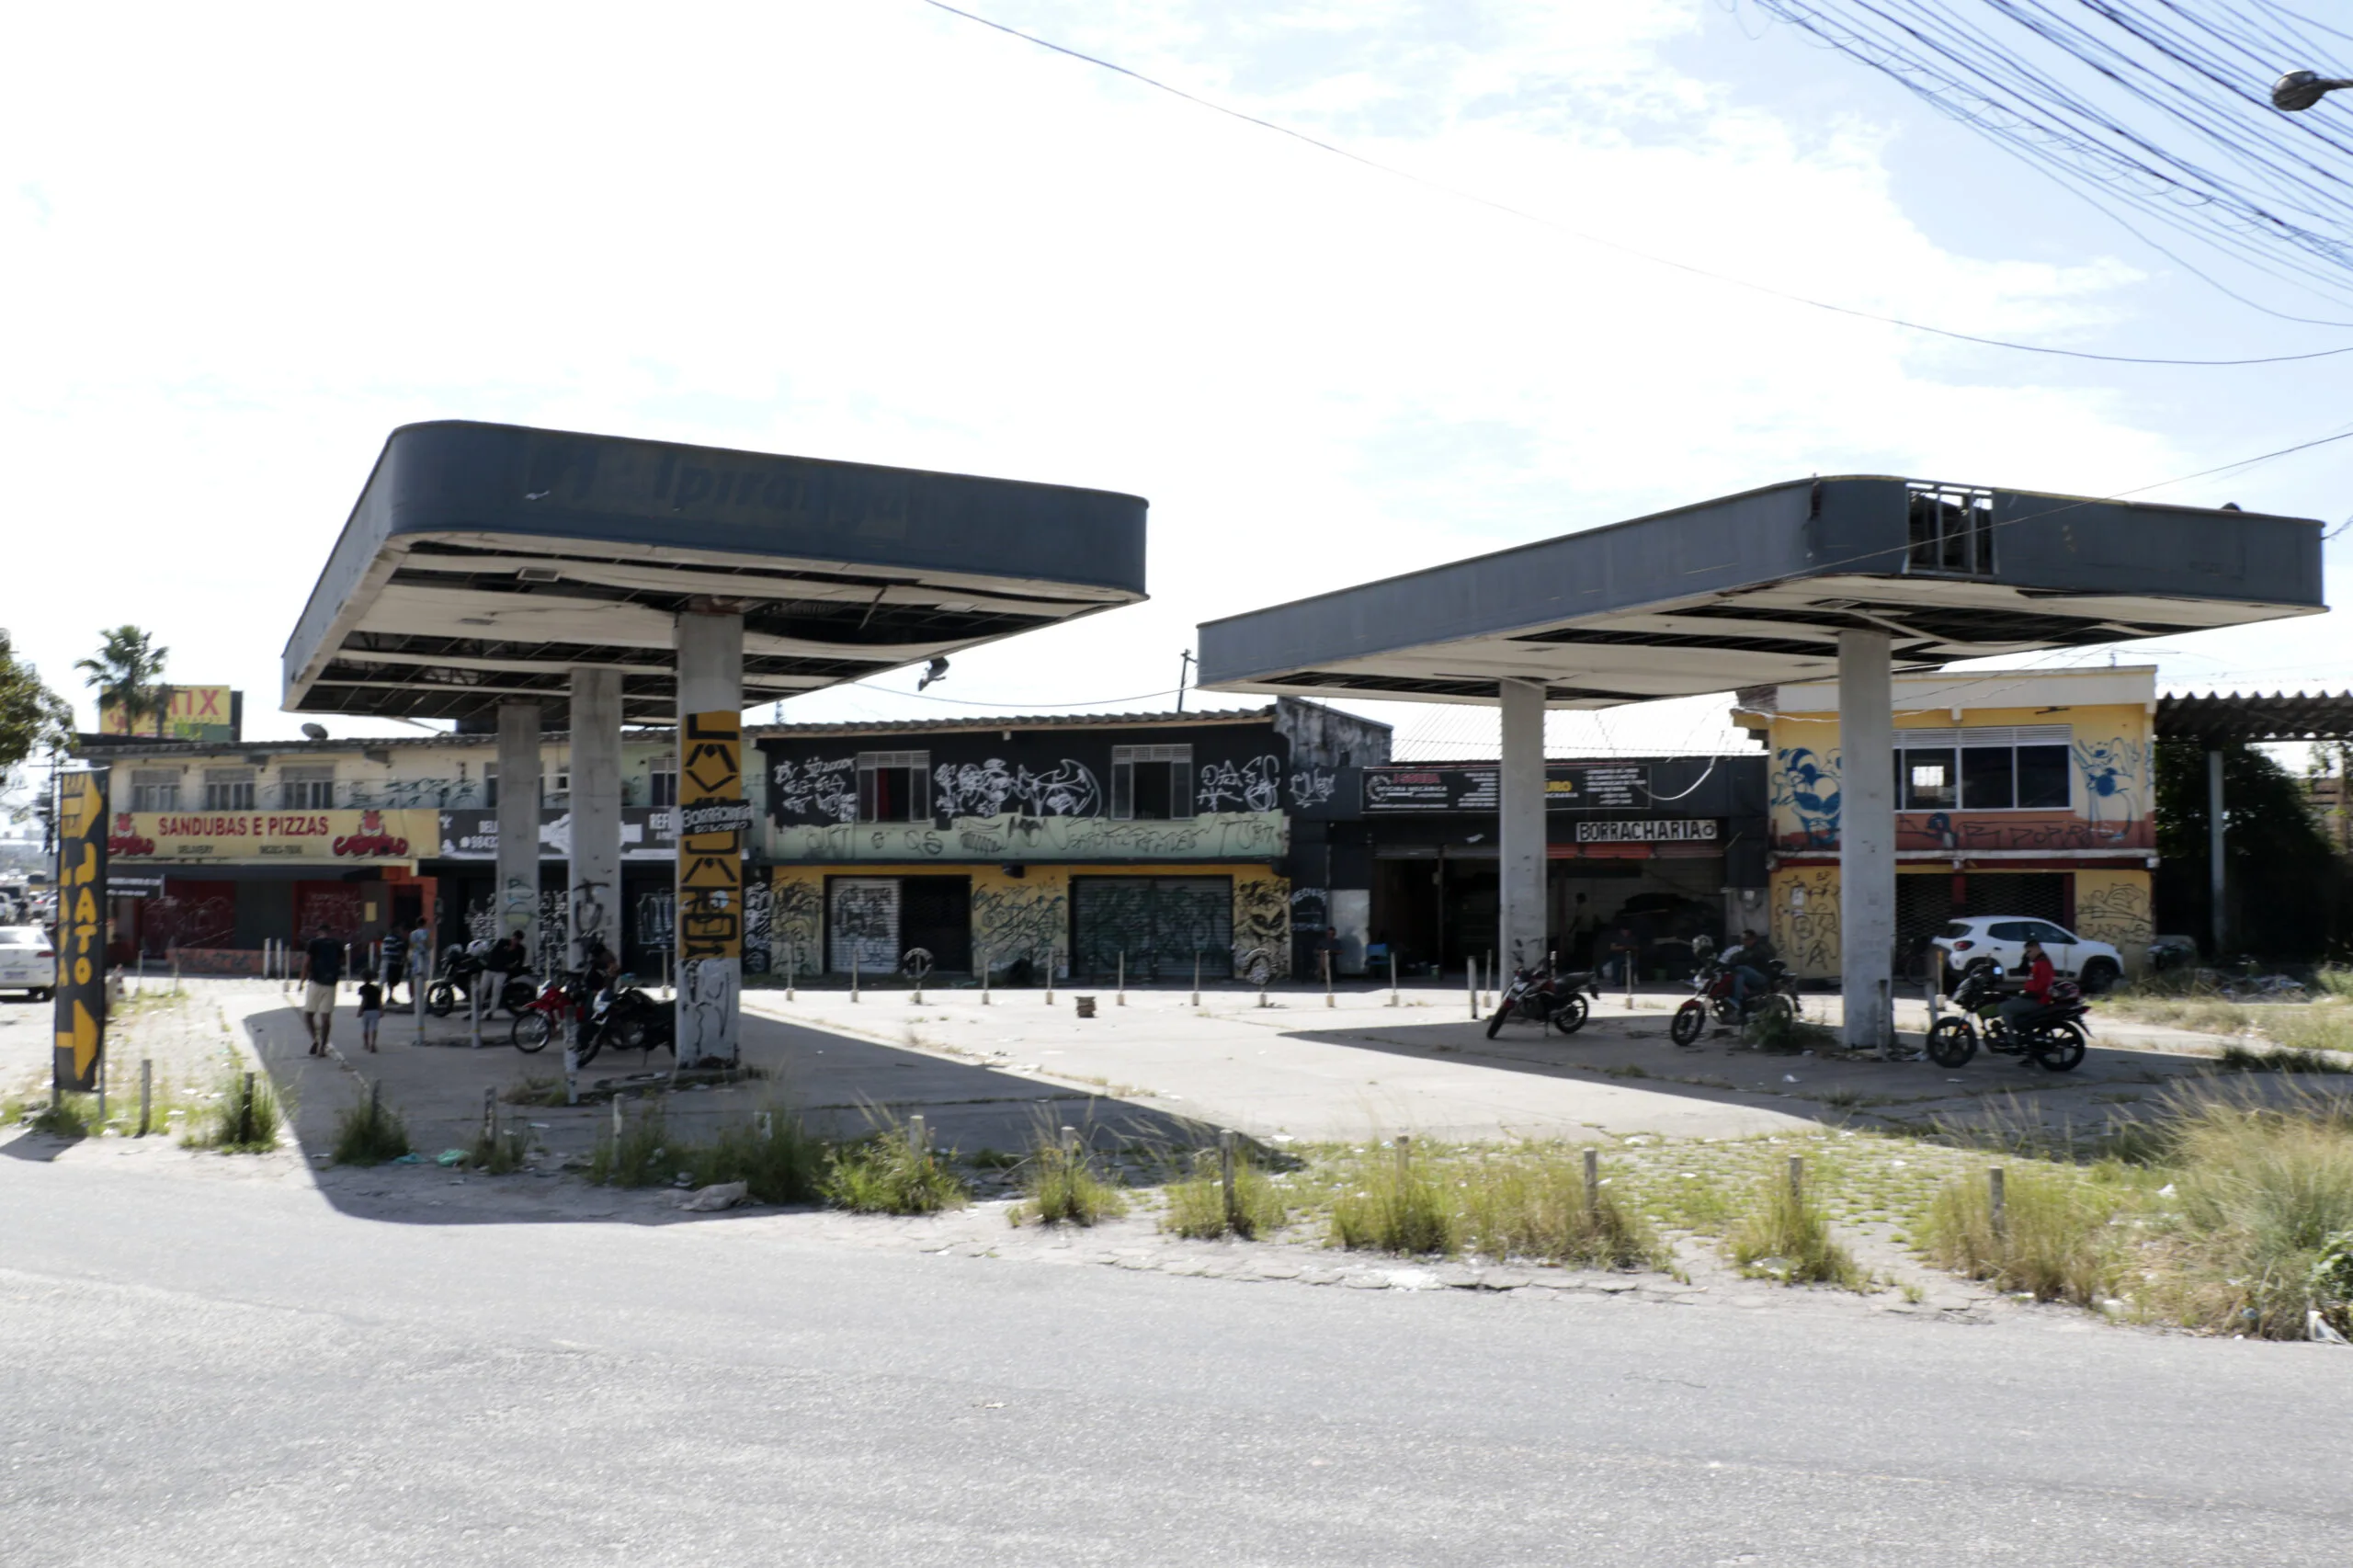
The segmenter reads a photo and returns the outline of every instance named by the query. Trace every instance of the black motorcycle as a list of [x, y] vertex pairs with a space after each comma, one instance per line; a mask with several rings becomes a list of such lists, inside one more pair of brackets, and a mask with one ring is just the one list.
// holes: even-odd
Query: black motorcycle
[[581, 1025], [577, 1063], [585, 1066], [606, 1045], [649, 1053], [655, 1049], [675, 1050], [675, 1006], [658, 1001], [635, 984], [633, 975], [620, 974], [591, 1001]]
[[1938, 1065], [1950, 1069], [1965, 1065], [1982, 1043], [1990, 1053], [2022, 1056], [2052, 1073], [2072, 1071], [2083, 1062], [2087, 1050], [2087, 1031], [2083, 1021], [2090, 1012], [2075, 983], [2054, 982], [2046, 1006], [2015, 1018], [2004, 1018], [2000, 1008], [2009, 999], [1998, 988], [2004, 971], [1997, 963], [1981, 960], [1964, 971], [1950, 998], [1956, 1012], [1941, 1018], [1931, 1030], [1927, 1044], [1927, 1054]]
[[1691, 978], [1694, 994], [1680, 1005], [1670, 1020], [1669, 1036], [1678, 1047], [1696, 1043], [1711, 1020], [1725, 1027], [1741, 1027], [1768, 1013], [1776, 1013], [1793, 1022], [1798, 1016], [1796, 979], [1778, 959], [1745, 966], [1758, 969], [1767, 981], [1743, 1002], [1736, 998], [1738, 963], [1728, 965], [1718, 957], [1706, 960]]
[[1566, 1035], [1580, 1028], [1589, 1016], [1588, 995], [1598, 1000], [1598, 988], [1592, 971], [1556, 972], [1548, 966], [1519, 968], [1488, 1019], [1486, 1038], [1495, 1039], [1504, 1022], [1512, 1017], [1536, 1024], [1540, 1030], [1549, 1026]]
[[[444, 953], [437, 972], [426, 990], [426, 1009], [438, 1017], [448, 1017], [468, 994], [486, 966], [483, 959], [454, 944]], [[486, 1012], [503, 1011], [517, 1018], [539, 999], [540, 988], [529, 973], [510, 973], [503, 976], [494, 994], [488, 1001]]]

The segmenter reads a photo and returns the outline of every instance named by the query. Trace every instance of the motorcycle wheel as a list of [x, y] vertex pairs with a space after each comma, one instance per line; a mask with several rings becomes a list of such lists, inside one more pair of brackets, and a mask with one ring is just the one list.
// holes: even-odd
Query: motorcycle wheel
[[2039, 1066], [2054, 1073], [2071, 1072], [2083, 1062], [2087, 1049], [2086, 1040], [2081, 1027], [2071, 1022], [2052, 1027], [2039, 1035], [2028, 1047], [2031, 1057]]
[[1685, 1002], [1678, 1007], [1670, 1023], [1670, 1037], [1677, 1046], [1687, 1046], [1696, 1042], [1706, 1027], [1708, 1013], [1707, 1006], [1696, 997]]
[[537, 998], [539, 993], [531, 982], [525, 980], [510, 980], [502, 989], [499, 1005], [505, 1010], [519, 1018]]
[[1926, 1048], [1929, 1058], [1939, 1066], [1954, 1070], [1962, 1066], [1975, 1054], [1976, 1043], [1973, 1032], [1963, 1019], [1948, 1017], [1939, 1020], [1928, 1037]]
[[1485, 1032], [1487, 1038], [1492, 1040], [1497, 1037], [1506, 1011], [1499, 1006], [1492, 1012], [1487, 1021]]
[[1573, 1033], [1582, 1028], [1589, 1014], [1589, 1006], [1585, 996], [1574, 994], [1560, 1001], [1553, 1009], [1549, 1020], [1552, 1028], [1564, 1034]]
[[585, 1028], [581, 1030], [580, 1042], [577, 1049], [576, 1064], [584, 1067], [593, 1061], [602, 1047], [602, 1031], [595, 1028]]
[[526, 1011], [516, 1017], [510, 1031], [512, 1042], [523, 1053], [535, 1053], [544, 1047], [552, 1032], [547, 1015], [538, 1011]]
[[429, 985], [426, 999], [427, 1009], [435, 1017], [447, 1017], [453, 1012], [457, 994], [456, 988], [447, 981], [435, 981]]
[[648, 1051], [652, 1047], [651, 1026], [648, 1020], [641, 1017], [628, 1017], [617, 1022], [612, 1030], [616, 1043], [622, 1048]]

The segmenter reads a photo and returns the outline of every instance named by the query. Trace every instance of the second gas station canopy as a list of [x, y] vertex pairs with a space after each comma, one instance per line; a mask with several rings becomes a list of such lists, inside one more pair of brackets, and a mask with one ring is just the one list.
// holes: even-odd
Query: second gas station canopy
[[1795, 481], [1204, 623], [1198, 633], [1201, 685], [1229, 691], [1366, 699], [1495, 702], [1501, 680], [1542, 683], [1548, 706], [1591, 709], [1760, 684], [1836, 678], [1840, 631], [1886, 631], [1896, 669], [2184, 632], [2324, 611], [2319, 523], [2234, 510], [2131, 503], [1859, 475]]
[[670, 723], [676, 712], [675, 618], [692, 605], [721, 607], [744, 616], [744, 704], [762, 703], [853, 680], [1144, 598], [1144, 501], [1096, 490], [468, 422], [405, 426], [390, 436], [284, 652], [284, 707], [293, 711], [483, 721], [505, 699], [563, 704], [574, 668], [617, 668], [626, 723]]

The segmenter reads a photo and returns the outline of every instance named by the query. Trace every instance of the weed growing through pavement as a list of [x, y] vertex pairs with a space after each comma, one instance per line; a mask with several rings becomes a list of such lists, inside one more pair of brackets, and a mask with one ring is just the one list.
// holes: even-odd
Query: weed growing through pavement
[[1938, 1192], [1925, 1226], [1924, 1250], [1938, 1265], [1964, 1276], [1990, 1280], [2005, 1290], [2029, 1292], [2042, 1301], [2064, 1300], [2089, 1308], [2109, 1298], [2122, 1265], [2123, 1233], [2114, 1224], [2131, 1190], [2124, 1183], [2089, 1181], [2070, 1167], [2036, 1168], [2023, 1165], [2005, 1170], [2005, 1205], [2000, 1223], [1995, 1221], [1989, 1180], [1980, 1172], [1952, 1179]]
[[95, 1115], [95, 1096], [54, 1095], [49, 1104], [29, 1118], [28, 1125], [32, 1131], [59, 1139], [78, 1140], [91, 1135]]
[[811, 1202], [820, 1198], [827, 1163], [824, 1144], [808, 1133], [801, 1121], [788, 1111], [768, 1105], [739, 1120], [722, 1125], [711, 1142], [682, 1151], [680, 1157], [695, 1187], [739, 1181], [745, 1183], [747, 1197], [757, 1202], [781, 1205]]
[[190, 1127], [181, 1142], [185, 1147], [227, 1153], [260, 1153], [277, 1147], [285, 1112], [278, 1093], [265, 1074], [247, 1074], [233, 1069], [222, 1078], [222, 1085], [199, 1123]]
[[935, 1150], [917, 1146], [905, 1125], [894, 1118], [881, 1115], [870, 1135], [835, 1150], [820, 1187], [828, 1203], [854, 1211], [906, 1215], [928, 1213], [964, 1207], [970, 1199], [969, 1188]]
[[1470, 1165], [1459, 1187], [1462, 1239], [1471, 1249], [1486, 1256], [1592, 1267], [1664, 1267], [1668, 1253], [1651, 1224], [1604, 1181], [1588, 1195], [1582, 1168], [1582, 1151], [1562, 1144], [1528, 1143]]
[[1454, 1254], [1461, 1246], [1460, 1222], [1449, 1197], [1432, 1176], [1427, 1153], [1417, 1158], [1388, 1148], [1377, 1147], [1358, 1156], [1352, 1168], [1340, 1173], [1342, 1190], [1331, 1208], [1331, 1238], [1340, 1246], [1354, 1250], [1375, 1250], [1405, 1255]]
[[337, 1165], [373, 1165], [394, 1160], [413, 1151], [404, 1122], [398, 1113], [383, 1106], [378, 1094], [363, 1094], [338, 1115], [331, 1158]]
[[1750, 1274], [1772, 1278], [1785, 1284], [1826, 1283], [1862, 1292], [1870, 1288], [1870, 1278], [1848, 1250], [1834, 1237], [1828, 1213], [1811, 1195], [1793, 1190], [1785, 1176], [1768, 1175], [1725, 1238], [1726, 1248], [1735, 1264]]
[[665, 1111], [657, 1100], [633, 1115], [627, 1115], [618, 1138], [608, 1128], [601, 1131], [591, 1152], [586, 1176], [592, 1182], [632, 1188], [672, 1182], [677, 1167], [670, 1159]]
[[1027, 1198], [1008, 1211], [1008, 1222], [1017, 1226], [1028, 1221], [1087, 1225], [1127, 1212], [1129, 1202], [1120, 1185], [1097, 1170], [1088, 1144], [1074, 1135], [1066, 1139], [1051, 1122], [1039, 1122], [1029, 1155], [1017, 1169], [1017, 1177]]
[[1265, 1240], [1278, 1233], [1289, 1221], [1290, 1208], [1282, 1189], [1247, 1144], [1238, 1144], [1234, 1156], [1234, 1205], [1231, 1216], [1227, 1212], [1219, 1153], [1213, 1149], [1196, 1152], [1191, 1158], [1189, 1176], [1168, 1186], [1165, 1209], [1160, 1222], [1163, 1232], [1193, 1239], [1215, 1239], [1231, 1234], [1244, 1240]]

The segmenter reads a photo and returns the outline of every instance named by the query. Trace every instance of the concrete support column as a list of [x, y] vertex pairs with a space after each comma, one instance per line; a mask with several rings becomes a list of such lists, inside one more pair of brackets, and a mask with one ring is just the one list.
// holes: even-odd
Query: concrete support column
[[676, 619], [678, 694], [679, 823], [676, 915], [677, 949], [676, 1042], [678, 1065], [737, 1060], [744, 922], [744, 855], [750, 824], [742, 779], [743, 617], [728, 609], [688, 608]]
[[622, 947], [620, 883], [621, 731], [620, 671], [576, 667], [570, 672], [570, 772], [567, 968], [583, 969], [598, 945], [620, 953]]
[[2222, 751], [2211, 748], [2207, 753], [2210, 873], [2210, 921], [2211, 958], [2217, 962], [2224, 956], [2227, 935], [2226, 884], [2226, 819]]
[[1547, 881], [1548, 861], [1544, 744], [1544, 686], [1539, 681], [1506, 680], [1499, 683], [1501, 744], [1499, 778], [1499, 960], [1507, 974], [1518, 965], [1541, 965], [1547, 951]]
[[1886, 1051], [1892, 1044], [1893, 955], [1896, 934], [1895, 817], [1891, 637], [1884, 631], [1848, 630], [1838, 633], [1840, 749], [1840, 892], [1844, 1038], [1848, 1050]]
[[542, 767], [540, 708], [535, 702], [501, 701], [498, 711], [496, 826], [497, 830], [496, 886], [493, 899], [496, 934], [519, 937], [527, 952], [537, 955], [540, 939], [540, 828]]

